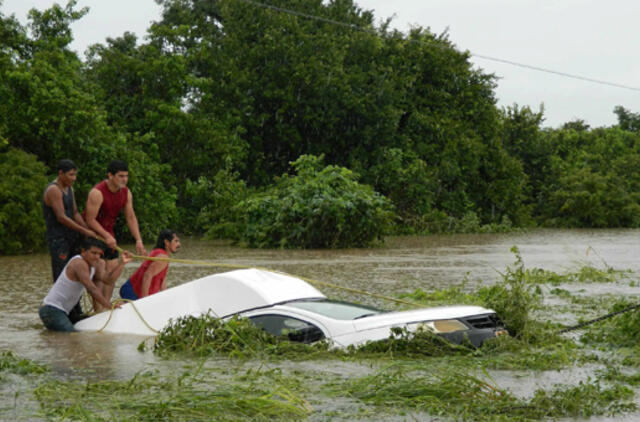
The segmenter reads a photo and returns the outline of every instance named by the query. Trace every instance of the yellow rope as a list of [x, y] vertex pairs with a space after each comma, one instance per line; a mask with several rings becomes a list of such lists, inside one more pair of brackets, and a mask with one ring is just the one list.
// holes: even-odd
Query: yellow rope
[[[168, 258], [164, 257], [153, 257], [130, 254], [134, 259], [174, 263], [180, 263], [193, 265], [219, 267], [223, 268], [244, 269], [253, 268], [266, 271], [274, 272], [304, 280], [311, 284], [338, 289], [354, 293], [377, 298], [389, 301], [414, 307], [423, 307], [423, 305], [387, 296], [358, 289], [341, 286], [333, 283], [320, 281], [313, 279], [296, 275], [292, 275], [281, 271], [276, 271], [268, 268], [260, 267], [254, 267], [243, 265], [230, 264], [196, 260]], [[121, 248], [115, 247], [120, 253], [124, 252]]]
[[[275, 272], [281, 274], [298, 278], [311, 284], [338, 289], [354, 293], [373, 297], [389, 301], [414, 307], [422, 307], [422, 305], [400, 299], [393, 298], [387, 296], [358, 289], [341, 286], [333, 283], [324, 282], [305, 277], [292, 275], [281, 271], [275, 271], [267, 268], [259, 267], [254, 267], [232, 264], [219, 263], [206, 261], [158, 257], [152, 257], [132, 254], [128, 252], [133, 259], [175, 263], [181, 263], [191, 265], [208, 266], [224, 268], [242, 269], [253, 268], [260, 270]], [[159, 333], [159, 331], [150, 326], [136, 307], [132, 300], [125, 299], [118, 299], [113, 302], [108, 319], [102, 327], [97, 332], [103, 331], [111, 320], [115, 308], [115, 304], [119, 302], [124, 302], [131, 303], [136, 313], [145, 325], [153, 332]], [[116, 250], [121, 254], [125, 251], [116, 245]], [[103, 241], [104, 239], [97, 237]]]
[[101, 328], [96, 331], [101, 332], [106, 328], [110, 321], [112, 317], [113, 313], [115, 309], [115, 304], [123, 302], [131, 304], [134, 310], [139, 317], [146, 326], [149, 329], [156, 334], [160, 332], [152, 327], [144, 318], [140, 312], [137, 308], [132, 300], [126, 299], [116, 299], [112, 304], [107, 321], [105, 323]]

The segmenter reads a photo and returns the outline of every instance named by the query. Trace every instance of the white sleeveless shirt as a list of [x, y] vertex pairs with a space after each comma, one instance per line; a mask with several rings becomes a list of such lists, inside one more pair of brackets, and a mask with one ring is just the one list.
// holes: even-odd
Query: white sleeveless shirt
[[[85, 290], [84, 286], [81, 282], [70, 280], [67, 275], [66, 271], [69, 264], [72, 261], [76, 259], [82, 259], [82, 255], [76, 255], [69, 260], [51, 289], [44, 299], [43, 304], [55, 307], [63, 311], [68, 314], [80, 299]], [[95, 268], [91, 266], [90, 279], [92, 280], [95, 273]]]

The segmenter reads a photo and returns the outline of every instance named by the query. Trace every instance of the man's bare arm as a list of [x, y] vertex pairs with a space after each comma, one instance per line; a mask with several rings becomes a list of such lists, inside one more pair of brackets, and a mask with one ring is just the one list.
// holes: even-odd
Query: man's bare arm
[[[90, 236], [95, 235], [92, 231], [70, 218], [65, 214], [62, 191], [56, 186], [50, 186], [46, 191], [44, 196], [45, 204], [51, 207], [58, 222], [65, 226], [86, 236]], [[74, 213], [77, 212], [74, 200]]]
[[108, 232], [103, 227], [96, 219], [101, 205], [103, 201], [102, 193], [96, 189], [92, 189], [89, 193], [85, 213], [87, 225], [105, 240], [105, 244], [114, 250], [117, 245], [116, 239]]
[[105, 275], [103, 279], [105, 283], [110, 284], [114, 284], [120, 276], [126, 264], [132, 260], [131, 254], [126, 250], [121, 253], [121, 259], [115, 267], [111, 269], [109, 273]]
[[87, 236], [94, 237], [94, 238], [97, 236], [95, 232], [89, 228], [80, 212], [78, 210], [75, 198], [75, 194], [72, 189], [73, 201], [73, 218], [76, 223], [83, 227], [87, 230]]
[[146, 251], [140, 234], [138, 221], [133, 207], [133, 203], [132, 194], [129, 189], [126, 203], [124, 209], [124, 213], [127, 224], [132, 235], [136, 241], [136, 251], [142, 255], [146, 255]]
[[[83, 261], [78, 259], [71, 262], [67, 268], [67, 275], [71, 280], [79, 282], [83, 284], [89, 294], [99, 303], [106, 308], [111, 308], [111, 302], [103, 296], [101, 289], [96, 286], [91, 279], [91, 276], [89, 266]], [[96, 273], [97, 275], [100, 269], [96, 268]]]

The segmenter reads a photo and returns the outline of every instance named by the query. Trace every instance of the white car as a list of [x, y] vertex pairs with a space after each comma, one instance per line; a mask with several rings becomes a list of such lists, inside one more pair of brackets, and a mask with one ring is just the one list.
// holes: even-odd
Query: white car
[[274, 272], [255, 269], [245, 269], [207, 276], [166, 290], [125, 305], [111, 313], [104, 312], [78, 322], [74, 326], [79, 331], [101, 331], [124, 334], [155, 335], [171, 321], [187, 315], [197, 316], [209, 312], [220, 318], [228, 318], [237, 315], [248, 318], [266, 331], [275, 335], [287, 335], [291, 340], [309, 343], [326, 338], [339, 348], [389, 338], [392, 327], [405, 327], [409, 330], [426, 327], [452, 341], [460, 344], [465, 338], [477, 347], [485, 340], [507, 332], [493, 310], [475, 306], [446, 306], [394, 312], [388, 312], [361, 305], [331, 300], [308, 283], [296, 277]]

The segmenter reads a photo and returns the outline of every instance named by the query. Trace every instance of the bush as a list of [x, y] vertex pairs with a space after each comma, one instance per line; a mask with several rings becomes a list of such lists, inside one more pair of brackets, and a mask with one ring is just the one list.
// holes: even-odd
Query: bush
[[345, 168], [331, 165], [321, 169], [322, 157], [304, 155], [291, 164], [297, 172], [297, 176], [283, 175], [276, 184], [265, 192], [254, 195], [239, 203], [235, 208], [236, 213], [242, 217], [240, 223], [241, 229], [238, 239], [254, 247], [313, 248], [329, 248], [366, 247], [383, 238], [390, 228], [394, 215], [389, 201], [369, 186], [360, 184], [356, 180], [356, 174]]
[[0, 180], [0, 236], [3, 240], [0, 244], [0, 254], [12, 254], [32, 252], [44, 246], [45, 236], [45, 227], [41, 209], [41, 200], [47, 181], [45, 165], [37, 160], [35, 156], [14, 148], [10, 148], [5, 152], [0, 153], [0, 172], [3, 176]]
[[541, 307], [542, 299], [541, 290], [524, 266], [519, 250], [515, 246], [510, 250], [516, 254], [515, 268], [508, 267], [502, 281], [498, 284], [480, 289], [477, 294], [483, 301], [484, 306], [493, 309], [502, 319], [509, 333], [515, 337], [526, 341], [535, 339], [538, 327], [532, 319], [532, 314]]
[[184, 193], [184, 202], [186, 206], [180, 208], [182, 230], [186, 232], [201, 233], [206, 232], [211, 237], [223, 237], [232, 238], [236, 236], [235, 225], [227, 222], [233, 220], [233, 207], [240, 201], [246, 198], [249, 192], [244, 182], [238, 179], [237, 175], [226, 170], [220, 170], [212, 180], [201, 176], [195, 183], [187, 178]]

